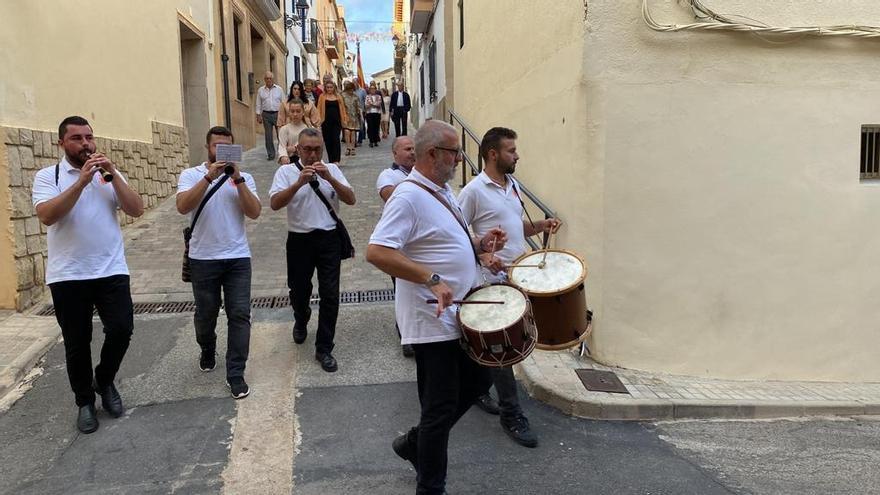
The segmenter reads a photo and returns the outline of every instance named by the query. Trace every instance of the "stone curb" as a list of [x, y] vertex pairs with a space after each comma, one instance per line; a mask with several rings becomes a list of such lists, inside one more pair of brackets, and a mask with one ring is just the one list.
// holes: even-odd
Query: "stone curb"
[[16, 388], [20, 382], [59, 340], [60, 334], [60, 329], [55, 337], [38, 337], [25, 351], [20, 354], [7, 366], [0, 372], [0, 403], [5, 398], [7, 394]]
[[517, 365], [517, 375], [531, 396], [569, 415], [583, 418], [603, 420], [646, 421], [689, 419], [760, 419], [813, 416], [851, 416], [880, 414], [880, 403], [853, 401], [796, 401], [714, 400], [671, 399], [641, 399], [622, 394], [618, 397], [589, 400], [571, 393], [544, 376], [537, 365], [530, 359]]

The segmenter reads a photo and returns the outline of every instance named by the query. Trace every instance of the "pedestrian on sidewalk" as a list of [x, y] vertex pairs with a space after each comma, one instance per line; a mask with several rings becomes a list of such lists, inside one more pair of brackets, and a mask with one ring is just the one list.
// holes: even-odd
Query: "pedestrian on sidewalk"
[[[199, 369], [204, 372], [211, 372], [216, 366], [216, 327], [221, 301], [224, 305], [227, 321], [226, 382], [234, 399], [242, 399], [250, 393], [244, 375], [248, 355], [251, 327], [250, 299], [252, 270], [251, 257], [245, 226], [245, 218], [258, 219], [261, 209], [255, 182], [251, 175], [241, 171], [238, 164], [229, 162], [216, 162], [216, 148], [218, 144], [234, 144], [233, 134], [226, 127], [218, 126], [210, 129], [205, 137], [209, 161], [183, 171], [180, 175], [176, 203], [178, 212], [185, 215], [198, 214], [191, 236], [189, 252], [192, 288], [196, 307], [194, 317], [196, 340], [200, 348]], [[232, 167], [231, 174], [226, 173], [227, 167]]]
[[382, 108], [381, 121], [381, 128], [382, 140], [386, 139], [389, 135], [390, 115], [389, 117], [390, 105], [390, 97], [386, 88], [382, 88], [381, 92], [383, 104]]
[[[384, 204], [392, 194], [397, 185], [407, 179], [415, 163], [415, 151], [413, 139], [405, 135], [394, 139], [392, 146], [393, 162], [391, 166], [380, 173], [377, 179], [376, 185], [377, 191]], [[411, 344], [402, 344], [402, 354], [406, 357], [414, 357], [414, 352]], [[395, 317], [395, 327], [399, 337], [401, 337], [400, 329]], [[396, 279], [392, 275], [391, 279], [396, 292]]]
[[[96, 391], [101, 397], [103, 409], [114, 418], [124, 414], [122, 399], [114, 384], [115, 377], [128, 348], [133, 330], [133, 307], [130, 290], [130, 277], [124, 254], [123, 240], [117, 217], [117, 208], [134, 218], [143, 215], [143, 201], [110, 159], [97, 151], [92, 128], [86, 119], [72, 115], [60, 123], [58, 144], [65, 153], [58, 164], [39, 170], [34, 178], [32, 200], [39, 220], [47, 226], [48, 260], [46, 271], [46, 281], [50, 289], [57, 320], [63, 335], [68, 378], [78, 407], [77, 428], [84, 433], [95, 432], [99, 425], [94, 404]], [[100, 363], [93, 369], [90, 343], [92, 339], [92, 318], [94, 308], [98, 311], [105, 336], [100, 355]]]
[[397, 83], [397, 90], [392, 95], [390, 101], [391, 115], [395, 128], [395, 136], [407, 135], [407, 131], [408, 113], [411, 109], [411, 102], [410, 95], [406, 92], [404, 83], [402, 81]]
[[271, 71], [267, 71], [264, 75], [264, 80], [265, 86], [259, 87], [255, 103], [255, 107], [257, 123], [262, 124], [264, 128], [265, 145], [267, 154], [267, 160], [275, 160], [275, 151], [274, 138], [278, 124], [278, 114], [284, 98], [283, 89], [278, 85], [274, 83], [274, 76]]
[[319, 111], [321, 123], [320, 129], [322, 134], [327, 151], [328, 161], [332, 163], [339, 163], [341, 158], [341, 152], [340, 135], [343, 129], [348, 123], [348, 115], [345, 104], [341, 97], [337, 93], [337, 88], [335, 83], [330, 79], [325, 76], [324, 87], [324, 91], [319, 98], [317, 105]]
[[312, 292], [312, 278], [317, 269], [319, 302], [319, 319], [315, 342], [316, 352], [315, 357], [326, 372], [335, 372], [339, 365], [332, 355], [339, 307], [339, 283], [343, 248], [335, 220], [328, 210], [328, 204], [335, 212], [339, 210], [339, 200], [349, 205], [355, 205], [355, 194], [338, 165], [321, 161], [323, 139], [319, 130], [308, 128], [299, 133], [297, 148], [299, 161], [289, 165], [283, 165], [276, 171], [270, 193], [270, 204], [273, 212], [286, 207], [288, 227], [286, 250], [289, 297], [294, 314], [293, 339], [296, 344], [302, 344], [307, 338], [307, 327], [311, 314], [309, 304]]
[[279, 130], [278, 163], [282, 165], [291, 163], [291, 161], [296, 154], [296, 146], [299, 133], [306, 128], [312, 128], [304, 120], [304, 105], [300, 100], [295, 100], [284, 105], [288, 108], [286, 115], [287, 123]]
[[367, 131], [369, 139], [369, 143], [370, 147], [375, 147], [379, 145], [380, 139], [380, 123], [383, 105], [382, 97], [378, 92], [375, 82], [371, 82], [365, 101], [366, 103], [366, 111]]
[[[485, 133], [480, 146], [480, 153], [484, 161], [484, 170], [463, 188], [458, 198], [466, 220], [476, 235], [482, 235], [498, 225], [509, 234], [508, 244], [494, 253], [504, 265], [509, 265], [527, 251], [526, 237], [558, 229], [560, 222], [554, 218], [540, 220], [534, 224], [523, 218], [524, 208], [519, 195], [520, 189], [513, 177], [518, 159], [516, 144], [517, 134], [512, 130], [496, 126]], [[528, 420], [522, 411], [517, 394], [517, 386], [512, 367], [490, 368], [494, 386], [498, 395], [498, 404], [493, 400], [488, 392], [478, 398], [476, 404], [490, 414], [500, 414], [500, 423], [506, 434], [521, 445], [532, 448], [537, 446], [537, 438], [531, 430]], [[492, 284], [506, 281], [505, 271], [493, 274], [484, 269], [484, 277]]]
[[[482, 238], [473, 238], [464, 223], [459, 206], [447, 182], [454, 177], [456, 167], [463, 157], [457, 131], [444, 121], [425, 122], [415, 135], [415, 165], [408, 178], [395, 188], [369, 241], [366, 260], [398, 280], [395, 309], [404, 343], [413, 344], [417, 370], [418, 393], [421, 409], [420, 423], [394, 440], [391, 447], [399, 457], [412, 463], [417, 472], [417, 494], [443, 494], [445, 490], [449, 433], [454, 425], [491, 383], [488, 370], [469, 358], [458, 342], [461, 334], [452, 305], [454, 300], [462, 299], [477, 283], [479, 275], [478, 251], [488, 252], [488, 246], [503, 247], [507, 237], [501, 229], [494, 229]], [[425, 303], [430, 297], [438, 300], [436, 306]]]

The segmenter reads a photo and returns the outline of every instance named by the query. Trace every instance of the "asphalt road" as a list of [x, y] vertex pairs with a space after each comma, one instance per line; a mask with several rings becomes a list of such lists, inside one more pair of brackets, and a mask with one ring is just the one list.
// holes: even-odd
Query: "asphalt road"
[[[116, 420], [99, 411], [100, 429], [92, 435], [78, 434], [74, 426], [75, 412], [64, 369], [62, 348], [59, 344], [48, 355], [32, 388], [0, 418], [0, 494], [188, 493], [413, 494], [416, 476], [409, 464], [398, 459], [390, 449], [390, 441], [416, 421], [418, 413], [413, 362], [401, 356], [390, 322], [391, 305], [343, 305], [337, 341], [340, 372], [325, 374], [312, 357], [313, 334], [302, 347], [290, 342], [288, 309], [255, 311], [249, 377], [253, 395], [239, 402], [229, 398], [221, 368], [211, 373], [199, 372], [190, 315], [138, 316], [135, 336], [117, 381], [129, 412]], [[525, 397], [524, 408], [541, 441], [537, 449], [522, 449], [503, 434], [495, 418], [473, 408], [454, 429], [450, 445], [449, 493], [514, 494], [553, 493], [561, 494], [880, 493], [880, 479], [875, 468], [879, 460], [880, 423], [872, 418], [796, 421], [637, 423], [587, 421], [568, 417]], [[96, 331], [95, 348], [103, 337]]]

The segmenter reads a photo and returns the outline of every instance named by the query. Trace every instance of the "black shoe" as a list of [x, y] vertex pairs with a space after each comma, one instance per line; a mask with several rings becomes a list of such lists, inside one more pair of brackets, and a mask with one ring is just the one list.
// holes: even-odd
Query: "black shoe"
[[404, 434], [394, 439], [392, 443], [392, 448], [396, 455], [398, 455], [401, 459], [409, 461], [412, 465], [414, 470], [418, 471], [417, 462], [417, 457], [416, 452], [414, 452], [409, 441], [408, 434]]
[[500, 410], [495, 400], [491, 396], [491, 395], [487, 393], [480, 396], [475, 400], [474, 404], [478, 407], [484, 411], [489, 414], [496, 415], [500, 415]]
[[501, 426], [505, 433], [517, 443], [528, 448], [535, 448], [538, 442], [536, 437], [530, 428], [528, 419], [521, 415], [511, 420], [501, 419]]
[[125, 411], [121, 398], [116, 388], [113, 383], [101, 390], [93, 378], [93, 388], [101, 397], [103, 409], [111, 415], [112, 417], [117, 418], [123, 415]]
[[77, 427], [82, 433], [87, 434], [92, 433], [98, 429], [99, 423], [96, 416], [96, 412], [94, 404], [89, 404], [79, 408], [77, 420]]
[[227, 380], [227, 385], [231, 391], [232, 397], [236, 399], [240, 399], [246, 397], [249, 393], [249, 388], [243, 377], [228, 377]]
[[316, 353], [315, 359], [320, 362], [323, 370], [327, 372], [333, 372], [337, 371], [338, 367], [336, 359], [329, 353]]
[[413, 347], [409, 344], [403, 344], [401, 347], [403, 356], [409, 358], [413, 357], [415, 354]]
[[293, 339], [296, 344], [302, 344], [306, 340], [307, 336], [307, 330], [306, 326], [298, 327], [297, 324], [294, 324], [292, 332]]
[[216, 353], [214, 349], [210, 350], [202, 349], [199, 362], [199, 367], [202, 372], [209, 372], [215, 369], [216, 365]]

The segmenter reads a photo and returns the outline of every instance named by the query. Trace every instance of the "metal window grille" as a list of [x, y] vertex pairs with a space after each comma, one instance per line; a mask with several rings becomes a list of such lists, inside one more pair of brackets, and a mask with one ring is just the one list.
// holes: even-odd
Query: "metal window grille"
[[861, 129], [861, 142], [860, 179], [880, 179], [880, 125], [863, 125]]
[[437, 70], [436, 65], [436, 45], [435, 40], [432, 40], [429, 48], [429, 52], [428, 56], [429, 60], [429, 101], [432, 102], [436, 101], [437, 97], [436, 78], [436, 74]]
[[464, 47], [465, 33], [464, 8], [464, 0], [459, 0], [458, 4], [459, 12], [459, 27], [460, 49]]

